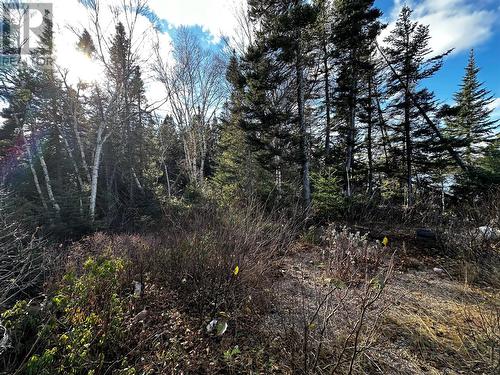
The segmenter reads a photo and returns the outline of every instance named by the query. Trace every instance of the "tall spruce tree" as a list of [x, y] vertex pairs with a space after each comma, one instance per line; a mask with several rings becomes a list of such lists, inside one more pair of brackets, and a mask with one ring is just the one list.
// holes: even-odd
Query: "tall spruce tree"
[[324, 156], [325, 164], [329, 164], [331, 160], [332, 132], [333, 107], [332, 94], [332, 79], [334, 70], [332, 65], [332, 59], [334, 46], [332, 41], [331, 32], [331, 27], [333, 15], [333, 8], [331, 2], [327, 0], [316, 0], [315, 5], [318, 10], [316, 30], [317, 35], [316, 39], [318, 60], [319, 69], [323, 77], [322, 87], [319, 95], [319, 99], [324, 104], [319, 106], [319, 112], [324, 111]]
[[359, 104], [360, 102], [359, 115], [359, 122], [364, 125], [364, 141], [359, 147], [366, 152], [366, 170], [367, 186], [366, 190], [369, 196], [372, 196], [374, 189], [374, 181], [376, 149], [377, 144], [385, 142], [382, 137], [382, 142], [378, 142], [376, 136], [381, 128], [382, 124], [380, 123], [381, 119], [377, 112], [377, 88], [381, 79], [380, 76], [380, 66], [377, 62], [374, 47], [372, 45], [372, 51], [369, 59], [366, 64], [360, 83]]
[[231, 94], [223, 115], [220, 127], [220, 131], [216, 161], [216, 171], [212, 179], [213, 185], [221, 199], [228, 201], [239, 199], [251, 199], [257, 197], [263, 199], [271, 190], [265, 188], [270, 177], [264, 176], [265, 172], [258, 164], [256, 156], [249, 146], [245, 132], [242, 128], [243, 113], [242, 106], [244, 95], [245, 80], [241, 72], [237, 56], [233, 53], [228, 65], [226, 77], [231, 87]]
[[471, 166], [476, 160], [485, 154], [484, 152], [488, 145], [495, 140], [495, 131], [498, 121], [491, 118], [493, 110], [490, 106], [494, 100], [491, 92], [484, 88], [484, 83], [480, 82], [478, 78], [479, 69], [476, 64], [473, 50], [471, 50], [463, 79], [458, 92], [453, 96], [456, 103], [455, 114], [448, 122], [447, 130], [454, 140], [463, 159]]
[[332, 29], [332, 37], [335, 48], [336, 64], [338, 68], [336, 98], [343, 127], [341, 133], [345, 146], [344, 180], [346, 196], [351, 196], [353, 191], [352, 180], [358, 135], [356, 122], [362, 78], [368, 70], [372, 69], [371, 54], [374, 42], [382, 27], [380, 21], [381, 11], [374, 7], [374, 0], [362, 0], [356, 1], [340, 0], [335, 2], [334, 10], [335, 17]]
[[438, 147], [434, 131], [422, 118], [420, 110], [430, 115], [437, 109], [433, 93], [427, 89], [420, 86], [423, 80], [432, 76], [442, 67], [443, 57], [451, 51], [442, 54], [434, 55], [429, 45], [430, 38], [429, 27], [418, 23], [411, 20], [412, 11], [408, 6], [404, 6], [396, 23], [395, 27], [385, 39], [386, 46], [384, 52], [392, 68], [388, 76], [387, 93], [392, 99], [390, 105], [391, 117], [398, 120], [394, 124], [396, 131], [394, 141], [401, 144], [403, 152], [395, 156], [404, 162], [405, 167], [404, 174], [406, 181], [407, 206], [413, 205], [414, 195], [414, 176], [420, 170], [414, 169], [419, 166], [421, 173], [427, 173], [431, 165], [434, 148]]
[[[251, 0], [249, 4], [249, 10], [252, 20], [261, 27], [257, 33], [255, 46], [251, 47], [247, 56], [248, 60], [252, 61], [253, 71], [259, 73], [258, 80], [262, 89], [260, 93], [254, 91], [254, 95], [249, 98], [251, 102], [257, 101], [269, 108], [269, 101], [264, 90], [270, 89], [283, 98], [288, 111], [288, 116], [283, 116], [286, 112], [279, 114], [274, 110], [261, 112], [268, 114], [273, 112], [278, 116], [273, 116], [277, 126], [276, 130], [283, 124], [295, 124], [297, 128], [288, 133], [288, 137], [295, 132], [299, 145], [296, 159], [300, 165], [301, 173], [303, 203], [308, 208], [311, 202], [310, 173], [310, 137], [309, 126], [306, 122], [306, 111], [309, 94], [307, 75], [307, 69], [310, 65], [309, 55], [311, 48], [310, 40], [312, 27], [315, 23], [318, 13], [315, 6], [306, 1], [300, 0], [277, 0], [255, 1]], [[274, 131], [275, 136], [271, 136], [267, 142], [270, 149], [276, 148], [273, 144], [279, 141], [279, 132]], [[270, 86], [277, 79], [280, 85], [289, 86], [279, 94], [280, 89], [276, 90], [277, 86]], [[272, 80], [267, 82], [262, 80], [266, 75]], [[263, 126], [267, 127], [270, 122], [260, 121]], [[292, 121], [288, 117], [292, 110], [294, 114]], [[251, 85], [253, 80], [248, 80]]]

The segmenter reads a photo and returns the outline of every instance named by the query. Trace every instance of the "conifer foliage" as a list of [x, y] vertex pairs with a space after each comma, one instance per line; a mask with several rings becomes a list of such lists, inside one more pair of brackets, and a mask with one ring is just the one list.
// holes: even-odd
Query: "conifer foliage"
[[[472, 51], [452, 107], [441, 107], [427, 81], [445, 66], [446, 53], [432, 52], [430, 27], [415, 21], [411, 9], [406, 5], [382, 42], [381, 33], [386, 26], [374, 0], [263, 0], [249, 0], [247, 10], [237, 18], [245, 38], [230, 50], [225, 43], [208, 45], [201, 35], [185, 25], [175, 30], [169, 57], [158, 42], [146, 62], [137, 47], [145, 41], [135, 33], [135, 22], [147, 12], [143, 0], [133, 0], [134, 6], [115, 9], [115, 24], [110, 29], [100, 26], [99, 1], [86, 2], [92, 21], [87, 29], [78, 30], [79, 37], [75, 46], [88, 60], [99, 63], [102, 70], [98, 81], [73, 83], [69, 78], [72, 69], [59, 66], [56, 59], [43, 67], [26, 61], [0, 71], [3, 124], [0, 129], [1, 184], [18, 200], [20, 209], [31, 212], [31, 222], [46, 223], [53, 230], [79, 233], [98, 228], [130, 228], [148, 224], [161, 210], [161, 205], [176, 199], [188, 200], [211, 194], [222, 202], [257, 199], [271, 207], [293, 207], [298, 203], [305, 212], [325, 211], [319, 215], [326, 218], [345, 214], [356, 202], [389, 202], [408, 207], [422, 202], [428, 193], [456, 194], [454, 187], [473, 185], [482, 192], [498, 181], [498, 122], [492, 116], [494, 97], [479, 78], [480, 72]], [[53, 26], [47, 13], [39, 45], [32, 53], [33, 59], [54, 54]], [[5, 52], [12, 53], [9, 30], [4, 24]], [[458, 165], [466, 173], [455, 179]]]
[[498, 121], [491, 118], [493, 110], [490, 106], [493, 102], [494, 98], [491, 93], [484, 87], [484, 83], [480, 82], [478, 75], [480, 71], [476, 64], [473, 50], [471, 50], [468, 63], [465, 69], [465, 74], [460, 85], [460, 90], [455, 94], [454, 98], [456, 105], [455, 109], [456, 113], [450, 120], [447, 128], [457, 143], [458, 149], [466, 161], [471, 165], [475, 160], [482, 155], [489, 144], [495, 140], [495, 131]]

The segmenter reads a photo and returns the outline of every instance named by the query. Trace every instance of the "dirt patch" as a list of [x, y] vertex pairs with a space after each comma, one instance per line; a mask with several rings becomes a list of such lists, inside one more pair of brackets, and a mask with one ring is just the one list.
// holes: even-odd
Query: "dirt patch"
[[[385, 288], [383, 297], [374, 309], [372, 317], [381, 321], [368, 321], [368, 324], [378, 324], [379, 334], [373, 339], [371, 348], [363, 352], [358, 373], [400, 374], [456, 374], [475, 373], [494, 374], [498, 367], [500, 336], [498, 319], [500, 308], [499, 291], [492, 288], [483, 288], [467, 286], [461, 281], [454, 279], [447, 269], [453, 267], [453, 263], [445, 258], [417, 257], [402, 256], [396, 259], [396, 268], [390, 281]], [[303, 312], [313, 310], [320, 298], [336, 281], [331, 279], [325, 271], [325, 258], [321, 246], [299, 245], [284, 258], [274, 288], [277, 293], [274, 313], [269, 318], [269, 324], [278, 329], [284, 325], [283, 316], [291, 316], [294, 311], [295, 321], [286, 323], [300, 325]], [[334, 324], [339, 332], [350, 323], [349, 316], [357, 315], [356, 303], [345, 303], [336, 315]], [[331, 298], [341, 298], [342, 293], [334, 293]]]

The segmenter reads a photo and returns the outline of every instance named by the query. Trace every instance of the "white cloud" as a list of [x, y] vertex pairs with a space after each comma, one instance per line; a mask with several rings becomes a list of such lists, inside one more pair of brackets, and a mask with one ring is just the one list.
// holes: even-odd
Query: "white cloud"
[[[77, 0], [52, 0], [54, 54], [57, 65], [68, 72], [67, 78], [70, 84], [76, 84], [79, 80], [88, 82], [95, 81], [103, 81], [104, 73], [104, 67], [98, 61], [89, 59], [76, 48], [78, 37], [85, 27], [92, 34], [94, 29], [88, 9]], [[133, 50], [138, 55], [138, 62], [141, 67], [143, 79], [147, 88], [154, 88], [147, 91], [148, 98], [151, 103], [159, 102], [166, 96], [160, 90], [150, 69], [153, 56], [153, 44], [158, 40], [160, 47], [161, 54], [169, 58], [171, 46], [171, 38], [167, 33], [161, 34], [156, 34], [150, 21], [144, 16], [139, 16], [135, 26], [132, 41]], [[102, 43], [108, 43], [114, 34], [116, 24], [119, 20], [127, 26], [127, 19], [122, 15], [117, 17], [112, 8], [123, 4], [121, 0], [100, 0], [100, 23], [105, 41]], [[41, 23], [40, 14], [30, 20], [30, 26], [36, 26]], [[33, 0], [30, 2], [47, 3], [47, 0]]]
[[[54, 44], [56, 63], [63, 69], [68, 71], [68, 80], [71, 84], [75, 84], [80, 80], [89, 82], [94, 81], [103, 82], [104, 68], [98, 61], [88, 59], [76, 49], [79, 34], [85, 27], [92, 35], [94, 27], [89, 16], [89, 10], [77, 0], [30, 0], [30, 3], [51, 3], [53, 8], [54, 34]], [[237, 38], [238, 18], [234, 15], [246, 6], [246, 0], [147, 0], [147, 4], [160, 20], [166, 20], [170, 27], [178, 27], [182, 25], [191, 26], [198, 25], [209, 34], [211, 42], [217, 43], [222, 35]], [[165, 92], [162, 86], [155, 78], [150, 68], [154, 58], [152, 44], [157, 41], [156, 36], [152, 34], [151, 22], [144, 16], [139, 16], [133, 44], [142, 60], [141, 66], [150, 103], [161, 103], [165, 97]], [[113, 36], [117, 19], [112, 9], [129, 3], [129, 0], [98, 0], [100, 7], [100, 25], [107, 44]], [[168, 33], [158, 34], [160, 50], [163, 59], [168, 62], [171, 58], [171, 39]], [[33, 25], [42, 23], [39, 13], [32, 21]], [[148, 33], [148, 37], [144, 37], [144, 33]], [[126, 24], [122, 16], [121, 21]]]
[[157, 14], [159, 18], [166, 19], [170, 26], [177, 27], [183, 25], [197, 25], [202, 26], [203, 30], [211, 34], [214, 42], [218, 41], [222, 35], [227, 36], [233, 35], [237, 26], [237, 21], [234, 15], [236, 10], [246, 4], [246, 0], [149, 0], [148, 4], [153, 11]]
[[489, 109], [493, 110], [492, 114], [492, 118], [500, 120], [500, 98], [496, 98], [489, 106]]
[[431, 46], [436, 53], [442, 53], [454, 47], [454, 54], [477, 46], [489, 39], [492, 35], [495, 24], [500, 13], [498, 9], [495, 10], [482, 7], [483, 1], [455, 0], [430, 0], [408, 1], [394, 0], [394, 6], [390, 14], [390, 24], [383, 34], [385, 36], [393, 28], [398, 15], [405, 2], [414, 10], [413, 18], [422, 24], [430, 26], [431, 41], [430, 42]]

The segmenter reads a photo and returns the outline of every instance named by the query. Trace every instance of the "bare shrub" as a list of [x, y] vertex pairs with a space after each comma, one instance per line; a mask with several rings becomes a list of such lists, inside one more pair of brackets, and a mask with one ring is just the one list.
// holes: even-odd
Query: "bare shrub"
[[500, 286], [500, 256], [498, 249], [500, 241], [499, 233], [500, 229], [500, 190], [494, 190], [483, 199], [471, 202], [460, 207], [443, 232], [442, 239], [444, 250], [447, 254], [457, 257], [462, 260], [462, 274], [466, 284], [470, 283], [481, 282], [496, 286]]
[[[234, 348], [262, 339], [257, 335], [259, 319], [269, 306], [272, 294], [272, 278], [279, 255], [285, 252], [294, 236], [294, 226], [287, 220], [269, 220], [262, 210], [253, 207], [219, 207], [208, 204], [191, 208], [166, 222], [164, 230], [155, 234], [117, 234], [97, 233], [71, 245], [45, 291], [48, 297], [42, 302], [34, 304], [27, 302], [6, 315], [18, 322], [17, 317], [37, 319], [33, 333], [22, 328], [24, 320], [3, 330], [18, 338], [19, 346], [25, 354], [16, 356], [15, 363], [33, 364], [47, 369], [65, 358], [66, 340], [77, 339], [71, 350], [93, 355], [75, 365], [67, 365], [82, 371], [98, 368], [97, 373], [109, 373], [122, 367], [151, 371], [152, 365], [160, 373], [196, 373], [207, 368], [214, 372], [235, 373], [244, 368], [231, 359], [240, 355]], [[207, 332], [206, 325], [215, 318], [225, 321], [227, 331], [224, 336]], [[38, 335], [37, 331], [46, 333], [45, 318], [57, 322], [55, 334], [49, 337]], [[32, 305], [44, 314], [41, 320], [30, 313]], [[141, 285], [141, 294], [134, 293], [133, 281]], [[101, 333], [107, 337], [106, 348], [101, 347]], [[113, 264], [119, 265], [119, 272], [108, 272]], [[55, 361], [52, 346], [56, 347], [60, 357]], [[111, 325], [120, 335], [108, 335]], [[77, 322], [84, 312], [90, 318]], [[33, 343], [26, 341], [26, 333], [33, 339]], [[74, 304], [74, 309], [68, 309], [66, 304]], [[117, 319], [113, 326], [108, 322]], [[77, 331], [86, 339], [76, 335]], [[76, 356], [77, 361], [84, 357]]]
[[176, 217], [170, 217], [166, 223], [164, 229], [153, 235], [109, 235], [98, 233], [74, 245], [70, 253], [70, 263], [82, 265], [87, 257], [105, 254], [121, 257], [128, 260], [130, 264], [127, 268], [128, 282], [137, 281], [142, 284], [153, 283], [167, 286], [181, 297], [181, 302], [192, 311], [205, 315], [212, 316], [221, 312], [230, 312], [245, 307], [251, 310], [265, 307], [270, 284], [270, 278], [275, 269], [275, 262], [278, 255], [286, 251], [294, 236], [294, 228], [290, 221], [282, 219], [275, 221], [266, 218], [263, 210], [258, 210], [256, 206], [244, 207], [227, 207], [223, 209], [210, 204], [191, 209]]
[[264, 214], [253, 207], [242, 208], [232, 207], [223, 209], [212, 206], [207, 206], [189, 216], [175, 231], [165, 231], [161, 236], [162, 247], [158, 249], [152, 271], [158, 278], [163, 279], [189, 301], [189, 305], [197, 311], [206, 312], [230, 311], [239, 306], [245, 305], [253, 309], [262, 301], [272, 273], [277, 255], [284, 252], [293, 238], [294, 232], [289, 222], [283, 221], [273, 222], [267, 219]]
[[17, 299], [28, 296], [31, 291], [43, 282], [43, 277], [47, 269], [49, 254], [44, 251], [46, 244], [44, 240], [40, 238], [36, 230], [31, 233], [27, 231], [20, 222], [16, 219], [15, 210], [9, 202], [12, 197], [6, 191], [0, 190], [0, 312], [15, 303]]
[[292, 373], [311, 374], [341, 374], [363, 373], [362, 369], [370, 357], [370, 353], [380, 344], [381, 329], [387, 304], [382, 297], [386, 285], [392, 274], [393, 263], [392, 259], [385, 269], [372, 278], [366, 277], [364, 282], [334, 283], [327, 287], [316, 287], [313, 291], [302, 288], [297, 308], [291, 310], [283, 322], [284, 326], [282, 333], [283, 347], [282, 352], [289, 360]]
[[385, 253], [381, 244], [370, 242], [367, 235], [361, 235], [359, 232], [353, 233], [345, 226], [338, 229], [331, 224], [326, 230], [323, 236], [324, 245], [324, 255], [328, 262], [329, 269], [334, 276], [342, 280], [347, 280], [358, 275], [364, 275], [378, 269]]
[[[284, 302], [284, 311], [278, 315], [278, 326], [269, 325], [282, 342], [281, 354], [288, 362], [290, 373], [308, 374], [341, 374], [363, 373], [363, 369], [380, 343], [383, 319], [388, 303], [383, 297], [385, 288], [392, 275], [394, 261], [380, 243], [370, 242], [366, 236], [350, 232], [346, 227], [336, 228], [331, 224], [322, 236], [323, 246], [323, 261], [318, 264], [310, 263], [302, 266], [295, 284], [284, 283], [285, 290], [275, 297], [291, 299]], [[296, 295], [290, 295], [296, 287]]]

